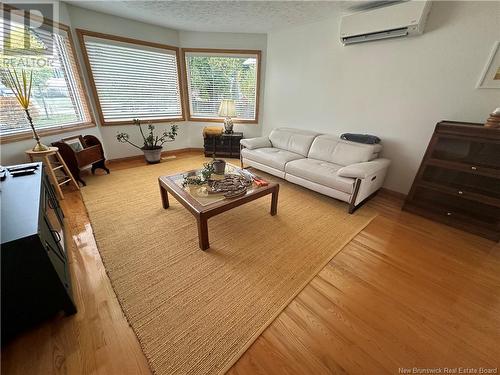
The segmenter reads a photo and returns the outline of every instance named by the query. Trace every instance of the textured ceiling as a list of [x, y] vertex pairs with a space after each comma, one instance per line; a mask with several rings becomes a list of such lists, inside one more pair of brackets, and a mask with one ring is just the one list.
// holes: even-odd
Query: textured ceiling
[[148, 1], [66, 1], [71, 4], [105, 13], [180, 30], [203, 31], [263, 33], [293, 25], [308, 23], [336, 15], [350, 8], [354, 4], [360, 4], [360, 2], [338, 1], [167, 1], [152, 0]]

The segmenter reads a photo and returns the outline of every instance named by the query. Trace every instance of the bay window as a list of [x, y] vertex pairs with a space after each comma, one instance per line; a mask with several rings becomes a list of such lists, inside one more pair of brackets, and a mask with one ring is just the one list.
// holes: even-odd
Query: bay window
[[131, 124], [132, 120], [136, 118], [153, 122], [184, 120], [183, 114], [179, 79], [178, 48], [160, 44], [77, 29], [77, 32], [89, 75], [102, 125], [110, 125]]
[[218, 111], [222, 99], [230, 99], [234, 100], [237, 115], [233, 122], [256, 123], [258, 120], [259, 76], [261, 55], [260, 51], [227, 50], [195, 49], [183, 49], [189, 109], [189, 121], [221, 121]]
[[[2, 75], [16, 72], [20, 78], [22, 70], [26, 71], [28, 78], [32, 73], [32, 85], [30, 105], [29, 110], [35, 126], [41, 135], [59, 132], [80, 127], [94, 126], [75, 56], [74, 47], [69, 27], [49, 20], [44, 20], [41, 26], [31, 27], [29, 22], [25, 22], [24, 11], [5, 7], [0, 18], [0, 67]], [[9, 88], [6, 82], [0, 78], [0, 136], [3, 141], [31, 138], [31, 130], [24, 111], [17, 101], [13, 91]]]

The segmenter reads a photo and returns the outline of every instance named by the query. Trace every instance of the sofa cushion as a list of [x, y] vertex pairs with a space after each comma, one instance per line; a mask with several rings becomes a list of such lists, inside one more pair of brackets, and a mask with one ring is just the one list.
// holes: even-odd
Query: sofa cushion
[[295, 153], [277, 148], [266, 148], [248, 149], [244, 148], [241, 152], [243, 158], [246, 158], [254, 161], [285, 172], [285, 165], [289, 162], [294, 160], [303, 158], [303, 156]]
[[307, 156], [311, 145], [314, 139], [319, 133], [309, 131], [290, 128], [278, 128], [271, 131], [269, 138], [273, 146], [273, 147], [299, 154], [305, 157]]
[[313, 141], [308, 154], [309, 158], [325, 161], [344, 166], [356, 163], [365, 162], [376, 158], [383, 147], [379, 144], [364, 144], [353, 142], [343, 140], [335, 136], [329, 135], [319, 135]]
[[355, 179], [338, 176], [337, 172], [342, 166], [336, 164], [314, 159], [301, 159], [288, 162], [285, 168], [285, 173], [298, 177], [344, 192], [352, 195]]

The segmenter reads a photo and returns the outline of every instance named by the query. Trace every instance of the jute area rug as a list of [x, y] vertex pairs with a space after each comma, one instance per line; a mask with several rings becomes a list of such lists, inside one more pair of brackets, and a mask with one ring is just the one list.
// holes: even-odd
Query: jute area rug
[[135, 332], [154, 374], [220, 374], [228, 370], [260, 334], [313, 277], [359, 232], [374, 218], [375, 213], [365, 206], [352, 215], [348, 214], [346, 204], [259, 172], [262, 176], [280, 183], [278, 214], [274, 217], [269, 214], [270, 195], [209, 219], [210, 250], [203, 252], [198, 247], [197, 229], [194, 217], [171, 196], [170, 208], [165, 210], [161, 207], [157, 177], [200, 167], [207, 159], [200, 156], [182, 156], [159, 164], [114, 171], [107, 175], [88, 178], [88, 185], [81, 190], [101, 256], [115, 292], [129, 323]]

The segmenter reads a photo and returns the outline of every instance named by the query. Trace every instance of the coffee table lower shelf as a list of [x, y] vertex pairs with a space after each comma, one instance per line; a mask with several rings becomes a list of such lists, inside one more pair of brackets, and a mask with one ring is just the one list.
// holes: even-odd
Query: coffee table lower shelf
[[205, 206], [200, 204], [184, 190], [175, 183], [171, 176], [163, 176], [159, 178], [160, 193], [163, 209], [169, 209], [169, 193], [189, 211], [193, 214], [197, 221], [198, 234], [199, 240], [199, 246], [201, 250], [206, 250], [210, 247], [209, 243], [208, 226], [208, 219], [219, 214], [257, 199], [270, 194], [272, 195], [270, 213], [273, 216], [277, 214], [277, 209], [279, 189], [279, 184], [275, 183], [271, 183], [267, 186], [254, 189], [248, 192], [243, 196], [231, 199], [227, 199]]

